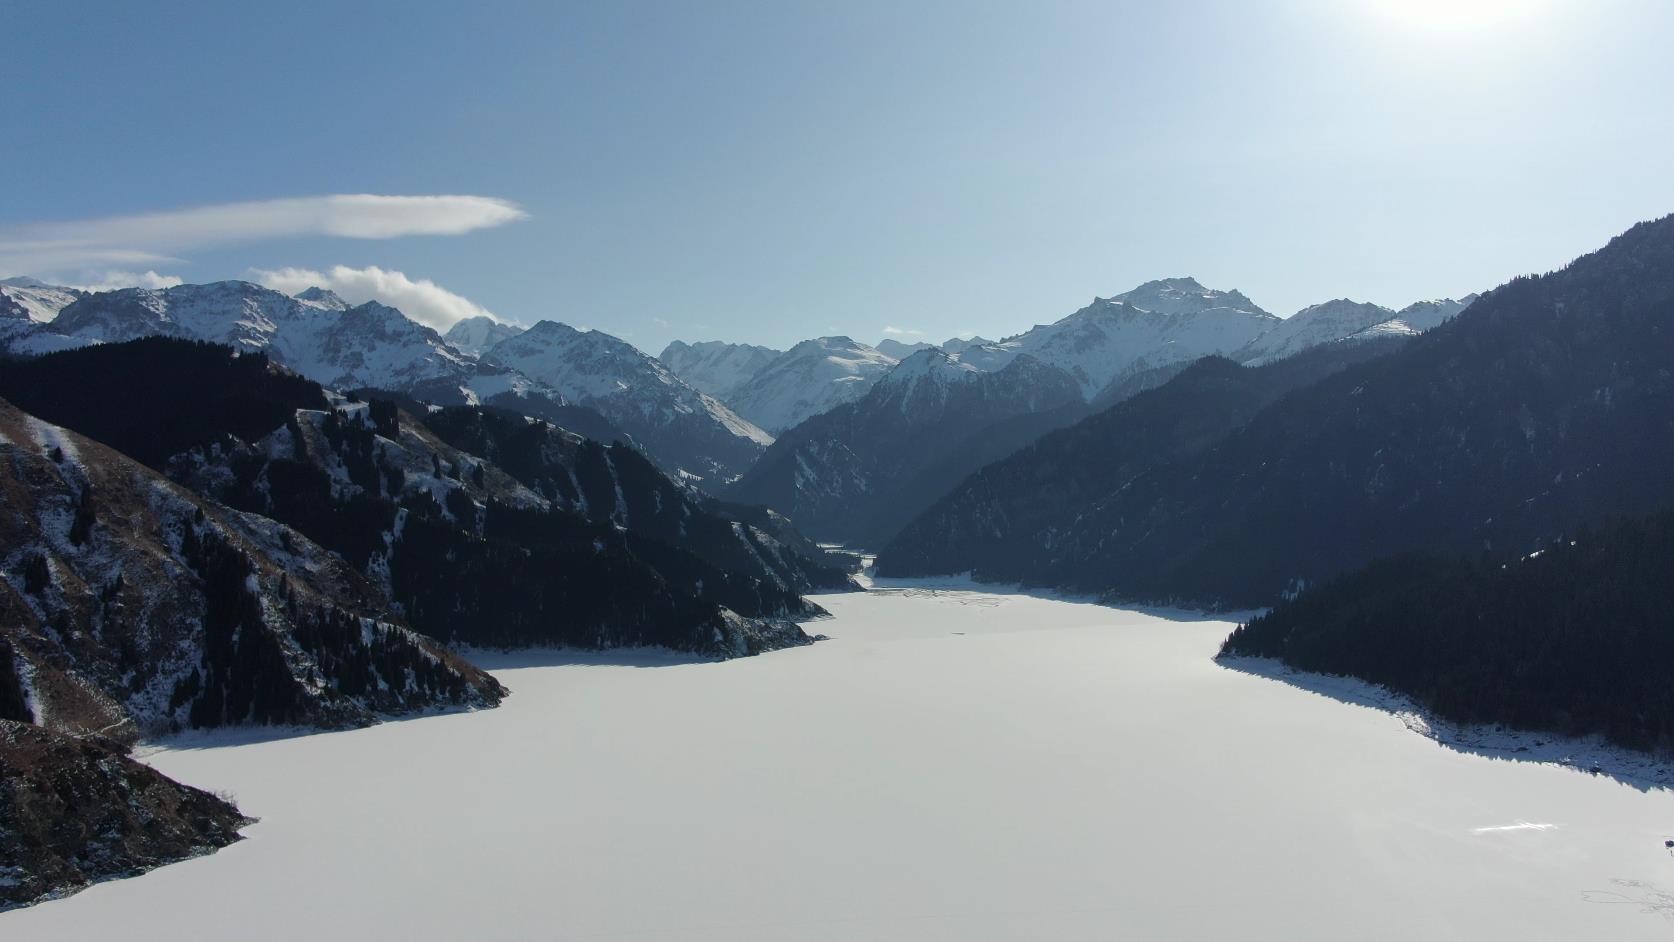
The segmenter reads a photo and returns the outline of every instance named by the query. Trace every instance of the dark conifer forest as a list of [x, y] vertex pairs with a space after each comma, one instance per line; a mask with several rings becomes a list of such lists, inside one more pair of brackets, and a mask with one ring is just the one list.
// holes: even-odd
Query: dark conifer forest
[[[1649, 513], [1669, 501], [1674, 457], [1674, 216], [1636, 226], [1558, 272], [1516, 279], [1486, 294], [1458, 316], [1388, 354], [1343, 368], [1265, 403], [1250, 415], [1238, 399], [1215, 406], [1202, 369], [1192, 368], [1155, 390], [1064, 430], [969, 478], [879, 552], [879, 572], [895, 576], [974, 571], [979, 578], [1065, 588], [1116, 601], [1158, 602], [1201, 608], [1237, 609], [1269, 605], [1295, 584], [1316, 582], [1383, 556], [1413, 551], [1524, 553], [1614, 515]], [[1252, 373], [1298, 369], [1305, 355], [1256, 369]], [[1214, 427], [1218, 411], [1233, 420]]]
[[[818, 614], [799, 594], [814, 587], [847, 587], [847, 574], [799, 535], [786, 544], [709, 512], [629, 445], [602, 445], [533, 418], [473, 406], [421, 412], [439, 435], [391, 401], [373, 398], [355, 415], [335, 408], [319, 385], [272, 366], [264, 356], [191, 341], [152, 338], [92, 347], [0, 366], [0, 398], [12, 393], [34, 405], [40, 417], [126, 450], [158, 470], [232, 508], [268, 516], [299, 531], [374, 579], [383, 579], [413, 628], [438, 639], [476, 645], [659, 645], [721, 654], [775, 644], [754, 628], [741, 633], [723, 619], [721, 607], [754, 620]], [[284, 432], [290, 445], [276, 454], [251, 446], [274, 432]], [[518, 482], [555, 503], [529, 507], [512, 494]], [[761, 630], [795, 641], [802, 633], [785, 624]], [[413, 474], [435, 479], [439, 489], [407, 488]]]
[[1574, 736], [1598, 734], [1619, 745], [1674, 757], [1674, 622], [1674, 510], [1643, 518], [1618, 520], [1509, 562], [1493, 556], [1464, 557], [1418, 553], [1386, 558], [1310, 590], [1239, 627], [1224, 644], [1222, 655], [1275, 657], [1300, 670], [1355, 676], [1406, 695], [1444, 719], [1462, 723], [1491, 723]]
[[318, 384], [273, 366], [263, 353], [236, 354], [226, 346], [166, 337], [149, 337], [118, 344], [102, 344], [27, 360], [0, 361], [0, 396], [28, 412], [65, 427], [76, 429], [152, 467], [162, 469], [170, 456], [230, 435], [250, 442], [281, 426], [298, 409], [326, 409], [328, 400]]

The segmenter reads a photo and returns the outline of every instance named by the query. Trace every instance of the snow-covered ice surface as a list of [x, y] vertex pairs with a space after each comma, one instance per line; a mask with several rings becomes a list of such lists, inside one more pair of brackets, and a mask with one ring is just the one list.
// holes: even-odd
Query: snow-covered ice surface
[[1665, 939], [1674, 933], [1673, 795], [1559, 767], [1493, 759], [1435, 745], [1389, 714], [1218, 665], [1211, 658], [1230, 626], [942, 583], [820, 597], [834, 617], [817, 625], [832, 641], [721, 664], [664, 654], [504, 655], [484, 660], [514, 692], [499, 710], [432, 717], [356, 731], [198, 748], [182, 742], [148, 756], [160, 769], [198, 787], [229, 790], [259, 822], [230, 849], [0, 917], [3, 939], [319, 938], [660, 940]]

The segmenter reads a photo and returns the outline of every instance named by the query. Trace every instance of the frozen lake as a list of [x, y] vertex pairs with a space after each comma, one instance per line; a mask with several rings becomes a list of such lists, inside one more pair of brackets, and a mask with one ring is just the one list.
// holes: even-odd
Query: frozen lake
[[1230, 626], [980, 591], [893, 590], [820, 599], [837, 617], [811, 626], [832, 641], [729, 663], [685, 663], [676, 658], [539, 656], [485, 660], [514, 693], [500, 709], [250, 745], [164, 749], [149, 760], [189, 784], [234, 792], [245, 812], [261, 817], [244, 842], [218, 853], [0, 917], [2, 939], [322, 938], [659, 940], [1342, 939], [1667, 939], [1674, 930], [1674, 863], [1662, 841], [1674, 835], [1674, 793], [1645, 793], [1603, 777], [1455, 752], [1410, 732], [1393, 716], [1217, 666], [1210, 658]]

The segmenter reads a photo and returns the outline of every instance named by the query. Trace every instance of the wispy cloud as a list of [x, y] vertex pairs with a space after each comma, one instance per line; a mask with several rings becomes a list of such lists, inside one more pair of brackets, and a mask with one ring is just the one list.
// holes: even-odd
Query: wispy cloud
[[72, 221], [41, 222], [0, 226], [0, 275], [35, 273], [116, 265], [136, 267], [180, 262], [172, 253], [212, 246], [268, 239], [321, 236], [363, 239], [384, 239], [415, 235], [455, 235], [525, 219], [527, 215], [518, 205], [503, 199], [464, 195], [415, 196], [350, 194], [220, 204], [163, 212]]
[[330, 289], [352, 304], [375, 301], [395, 307], [415, 320], [441, 331], [468, 317], [486, 316], [498, 321], [504, 320], [478, 304], [427, 279], [414, 279], [402, 272], [371, 266], [359, 269], [338, 265], [325, 272], [302, 268], [285, 268], [274, 270], [252, 269], [254, 280], [267, 287], [292, 295], [314, 286]]
[[85, 272], [78, 278], [71, 280], [69, 286], [93, 292], [135, 287], [158, 289], [172, 287], [185, 283], [180, 276], [160, 274], [154, 270], [139, 272], [123, 270], [106, 270], [95, 272]]
[[894, 337], [907, 336], [911, 336], [916, 337], [925, 335], [925, 331], [913, 328], [905, 328], [897, 326], [885, 326], [882, 330], [883, 334]]

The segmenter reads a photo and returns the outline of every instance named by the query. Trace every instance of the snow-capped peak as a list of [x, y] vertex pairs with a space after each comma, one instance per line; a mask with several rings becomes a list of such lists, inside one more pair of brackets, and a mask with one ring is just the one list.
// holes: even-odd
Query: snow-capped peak
[[432, 330], [405, 317], [399, 310], [372, 301], [352, 308], [324, 289], [313, 289], [300, 299], [245, 281], [226, 281], [158, 289], [132, 288], [89, 295], [66, 307], [52, 326], [53, 331], [84, 340], [114, 342], [152, 335], [175, 336], [226, 344], [236, 349], [265, 352], [279, 363], [328, 386], [406, 389], [421, 383], [441, 381], [453, 385], [466, 384], [475, 369]]
[[583, 331], [557, 321], [543, 320], [519, 335], [500, 342], [485, 355], [485, 361], [519, 371], [578, 402], [594, 406], [622, 425], [642, 424], [660, 430], [674, 423], [696, 423], [694, 435], [706, 428], [765, 448], [774, 438], [711, 397], [696, 390], [662, 364], [625, 341], [597, 330]]
[[1310, 347], [1344, 338], [1396, 317], [1394, 310], [1379, 305], [1340, 298], [1307, 307], [1287, 318], [1237, 352], [1235, 358], [1249, 365], [1259, 365], [1290, 356]]
[[1411, 336], [1432, 328], [1456, 316], [1475, 300], [1475, 294], [1461, 299], [1444, 299], [1415, 302], [1398, 312], [1384, 306], [1345, 299], [1336, 299], [1307, 307], [1288, 318], [1235, 354], [1235, 359], [1254, 367], [1293, 355], [1313, 346], [1343, 340], [1364, 340], [1382, 337]]
[[784, 351], [761, 346], [714, 341], [689, 343], [677, 340], [670, 343], [658, 357], [669, 369], [696, 388], [725, 402], [731, 393], [755, 376]]
[[461, 320], [455, 324], [443, 335], [445, 340], [457, 349], [475, 356], [480, 356], [499, 343], [523, 332], [522, 326], [502, 322], [486, 315], [480, 315]]
[[968, 338], [956, 337], [951, 338], [939, 345], [940, 349], [951, 354], [960, 354], [972, 347], [982, 347], [991, 345], [996, 342], [979, 336], [978, 334]]
[[886, 338], [875, 345], [876, 349], [898, 360], [902, 360], [921, 350], [928, 349], [935, 345], [925, 342], [916, 342], [908, 343], [890, 338]]
[[342, 311], [349, 309], [352, 305], [332, 291], [322, 287], [314, 286], [297, 293], [293, 297], [311, 306], [327, 310]]
[[972, 365], [964, 362], [958, 357], [938, 348], [928, 348], [917, 352], [902, 361], [878, 382], [885, 387], [903, 387], [927, 380], [935, 382], [962, 381], [972, 378], [985, 372]]
[[0, 280], [0, 316], [24, 317], [37, 324], [48, 323], [55, 319], [61, 310], [86, 294], [83, 290], [61, 286], [49, 285], [31, 277], [21, 276]]
[[[1278, 319], [1249, 302], [1241, 293], [1206, 289], [1190, 278], [1150, 282], [1116, 298], [1095, 298], [1089, 305], [1051, 324], [1043, 325], [997, 343], [966, 346], [958, 351], [959, 361], [985, 371], [997, 371], [1025, 353], [1074, 377], [1087, 399], [1122, 377], [1144, 370], [1214, 354], [1230, 354], [1265, 332]], [[1141, 301], [1162, 310], [1142, 307]]]
[[1206, 288], [1193, 277], [1181, 277], [1150, 281], [1112, 298], [1143, 310], [1163, 314], [1195, 313], [1219, 308], [1233, 311], [1260, 314], [1267, 314], [1238, 290], [1224, 291]]
[[875, 381], [897, 365], [899, 361], [877, 349], [842, 335], [804, 340], [771, 361], [726, 397], [729, 404], [740, 414], [776, 435], [809, 417], [862, 397]]

